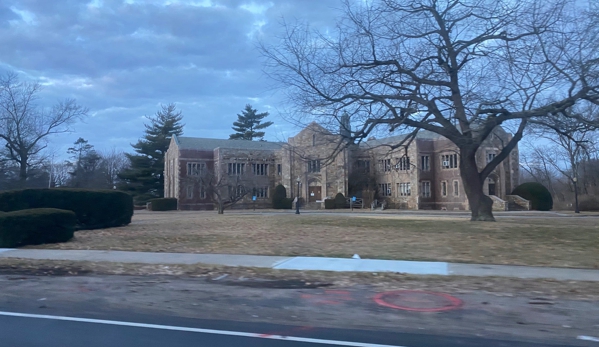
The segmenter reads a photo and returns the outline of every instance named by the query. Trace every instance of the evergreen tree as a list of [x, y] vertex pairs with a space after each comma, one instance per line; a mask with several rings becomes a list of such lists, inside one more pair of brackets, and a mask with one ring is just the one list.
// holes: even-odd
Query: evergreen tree
[[255, 138], [262, 140], [265, 134], [264, 131], [259, 131], [272, 125], [274, 123], [270, 121], [262, 123], [262, 120], [270, 114], [267, 112], [261, 113], [257, 113], [257, 110], [252, 108], [251, 104], [247, 104], [245, 108], [242, 112], [242, 114], [237, 114], [238, 118], [236, 122], [234, 122], [232, 128], [236, 133], [230, 135], [230, 139], [252, 140]]
[[80, 137], [74, 144], [74, 146], [69, 148], [67, 151], [71, 156], [72, 161], [67, 162], [67, 164], [70, 168], [69, 174], [71, 175], [68, 185], [72, 187], [83, 188], [94, 188], [94, 182], [98, 173], [97, 169], [102, 158], [94, 149], [94, 146], [89, 144], [88, 141]]
[[126, 154], [130, 162], [130, 167], [122, 172], [117, 175], [123, 182], [118, 188], [131, 192], [134, 196], [136, 203], [144, 203], [153, 198], [163, 197], [164, 193], [164, 157], [173, 135], [181, 135], [183, 132], [182, 115], [180, 111], [176, 113], [176, 108], [175, 104], [170, 104], [165, 106], [161, 105], [161, 110], [156, 113], [154, 117], [146, 117], [150, 120], [150, 124], [145, 124], [145, 135], [137, 143], [132, 145], [137, 154]]

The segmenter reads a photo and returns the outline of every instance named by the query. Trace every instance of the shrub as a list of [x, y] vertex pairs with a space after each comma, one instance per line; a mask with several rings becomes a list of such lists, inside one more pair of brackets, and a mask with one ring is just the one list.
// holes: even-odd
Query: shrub
[[599, 211], [599, 198], [595, 196], [585, 196], [580, 198], [579, 205], [579, 210], [582, 211]]
[[282, 208], [280, 209], [292, 209], [293, 207], [293, 199], [289, 198], [283, 198], [283, 199], [281, 203]]
[[339, 209], [341, 208], [345, 208], [346, 204], [346, 199], [342, 193], [337, 193], [334, 200], [335, 202], [335, 207]]
[[325, 209], [335, 209], [336, 207], [335, 200], [333, 199], [325, 199], [324, 202]]
[[73, 237], [77, 219], [74, 212], [66, 210], [47, 208], [40, 209], [29, 209], [0, 214], [0, 248], [13, 248], [28, 245], [32, 245], [48, 243], [65, 242], [69, 240]]
[[150, 206], [150, 210], [155, 211], [166, 211], [177, 210], [178, 205], [177, 204], [177, 199], [175, 198], [155, 198], [157, 199], [152, 199], [148, 201], [151, 205]]
[[546, 187], [539, 183], [535, 182], [528, 182], [518, 186], [513, 190], [512, 195], [517, 195], [521, 197], [530, 201], [532, 210], [547, 211], [551, 210], [553, 207], [553, 200], [551, 194]]
[[77, 229], [92, 229], [122, 226], [130, 223], [133, 212], [133, 198], [128, 194], [120, 191], [108, 190], [61, 189], [31, 189], [8, 191], [0, 193], [0, 211], [8, 212], [36, 208], [53, 208], [73, 211], [77, 217]]
[[[272, 195], [272, 207], [275, 209], [287, 209], [287, 208], [291, 209], [291, 206], [287, 207], [286, 188], [282, 185], [280, 184], [276, 186]], [[292, 205], [292, 199], [288, 199], [290, 200]]]

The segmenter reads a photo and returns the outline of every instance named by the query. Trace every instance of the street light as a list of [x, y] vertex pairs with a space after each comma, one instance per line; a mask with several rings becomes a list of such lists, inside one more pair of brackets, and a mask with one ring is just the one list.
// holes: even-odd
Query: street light
[[575, 213], [580, 213], [578, 201], [578, 197], [577, 182], [577, 177], [573, 177], [572, 181], [573, 181], [575, 197]]
[[298, 176], [296, 180], [297, 182], [297, 187], [296, 204], [296, 213], [294, 214], [300, 214], [299, 206], [300, 204], [299, 198], [300, 192], [300, 188], [301, 180], [299, 176]]

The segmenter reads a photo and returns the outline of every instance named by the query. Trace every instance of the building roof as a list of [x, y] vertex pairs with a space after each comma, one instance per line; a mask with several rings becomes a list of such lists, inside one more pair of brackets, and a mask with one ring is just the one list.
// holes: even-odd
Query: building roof
[[255, 141], [206, 138], [189, 137], [173, 136], [179, 148], [183, 149], [206, 150], [213, 150], [217, 148], [232, 149], [264, 150], [276, 150], [280, 149], [284, 143], [280, 142]]
[[[374, 139], [365, 141], [360, 143], [360, 147], [377, 147], [387, 145], [394, 145], [399, 143], [405, 139], [409, 134], [400, 134], [402, 135], [397, 135], [379, 139]], [[417, 139], [432, 140], [443, 138], [443, 136], [433, 132], [424, 130], [420, 130], [416, 136]]]

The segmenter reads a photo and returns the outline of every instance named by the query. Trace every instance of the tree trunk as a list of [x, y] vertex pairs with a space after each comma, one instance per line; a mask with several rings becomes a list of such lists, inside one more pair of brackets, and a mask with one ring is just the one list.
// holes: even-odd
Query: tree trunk
[[479, 172], [476, 162], [476, 151], [472, 151], [468, 149], [461, 149], [460, 168], [460, 174], [461, 174], [465, 192], [468, 199], [471, 211], [471, 221], [495, 221], [492, 211], [493, 202], [491, 198], [483, 193], [483, 187], [485, 178], [481, 178]]
[[[21, 159], [19, 163], [19, 188], [26, 188], [27, 172], [27, 158], [25, 157], [25, 159]], [[22, 155], [21, 158], [24, 158]]]
[[219, 202], [217, 205], [218, 210], [218, 214], [224, 214], [224, 206], [223, 204]]

